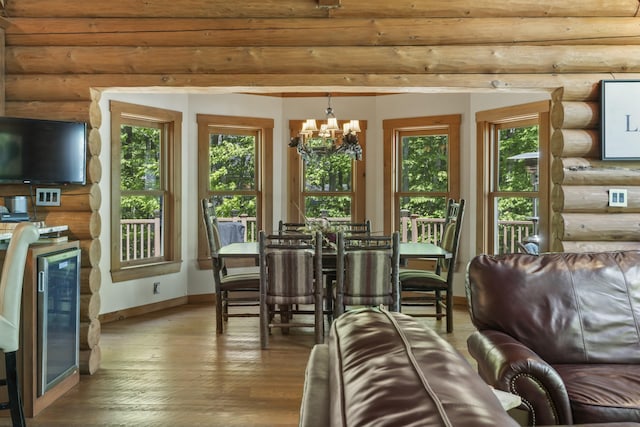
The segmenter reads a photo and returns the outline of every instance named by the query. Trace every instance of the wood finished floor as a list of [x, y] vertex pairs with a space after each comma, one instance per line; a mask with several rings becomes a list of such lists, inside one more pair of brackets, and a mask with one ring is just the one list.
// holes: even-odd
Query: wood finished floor
[[[81, 375], [80, 384], [34, 418], [26, 420], [28, 426], [90, 427], [95, 426], [172, 426], [297, 426], [305, 366], [313, 341], [313, 332], [309, 329], [293, 330], [288, 337], [275, 330], [268, 350], [260, 350], [258, 318], [231, 318], [225, 335], [216, 337], [213, 305], [186, 305], [172, 309], [103, 325], [100, 343], [102, 358], [101, 369], [92, 376]], [[473, 329], [465, 307], [456, 307], [454, 334], [445, 334], [445, 321], [419, 317], [420, 322], [432, 327], [468, 358], [466, 339]], [[10, 426], [10, 420], [4, 415], [0, 420], [0, 426]]]

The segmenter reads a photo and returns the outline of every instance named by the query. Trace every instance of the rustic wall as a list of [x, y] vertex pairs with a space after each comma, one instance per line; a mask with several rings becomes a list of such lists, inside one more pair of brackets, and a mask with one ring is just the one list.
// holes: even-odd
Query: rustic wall
[[[603, 79], [640, 77], [640, 25], [637, 0], [587, 0], [580, 2], [513, 0], [458, 1], [442, 0], [341, 0], [341, 8], [317, 8], [317, 0], [248, 0], [240, 2], [221, 0], [161, 0], [150, 2], [123, 0], [70, 2], [66, 0], [5, 0], [6, 42], [5, 113], [9, 115], [87, 121], [91, 126], [88, 186], [65, 189], [62, 208], [46, 211], [47, 223], [67, 223], [83, 247], [84, 371], [93, 371], [89, 358], [99, 358], [97, 313], [94, 307], [99, 304], [98, 260], [101, 223], [97, 210], [102, 201], [96, 184], [103, 178], [98, 156], [102, 145], [97, 131], [101, 118], [97, 102], [102, 87], [244, 87], [257, 92], [269, 90], [296, 91], [325, 90], [364, 91], [397, 89], [423, 91], [553, 91], [552, 184], [552, 250], [581, 250], [620, 247], [640, 248], [640, 230], [635, 219], [639, 210], [640, 176], [638, 163], [600, 162], [598, 82]], [[628, 187], [630, 206], [624, 209], [609, 209], [605, 201], [608, 186]]]

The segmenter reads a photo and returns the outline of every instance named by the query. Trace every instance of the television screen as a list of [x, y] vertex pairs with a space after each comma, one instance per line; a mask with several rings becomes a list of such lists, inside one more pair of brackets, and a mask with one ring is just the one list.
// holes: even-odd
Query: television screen
[[74, 122], [8, 117], [0, 117], [0, 183], [67, 184], [65, 183], [86, 184], [86, 124], [82, 122]]

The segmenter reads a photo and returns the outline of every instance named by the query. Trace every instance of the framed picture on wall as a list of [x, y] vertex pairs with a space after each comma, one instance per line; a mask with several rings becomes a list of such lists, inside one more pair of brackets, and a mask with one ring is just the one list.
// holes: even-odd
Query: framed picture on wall
[[640, 160], [640, 80], [601, 80], [601, 113], [600, 117], [601, 127], [601, 160]]

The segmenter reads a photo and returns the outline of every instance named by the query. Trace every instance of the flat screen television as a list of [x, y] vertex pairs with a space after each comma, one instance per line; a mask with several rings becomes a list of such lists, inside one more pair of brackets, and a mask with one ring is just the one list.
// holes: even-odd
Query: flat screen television
[[37, 184], [86, 184], [86, 124], [82, 122], [77, 122], [9, 117], [0, 117], [0, 184], [32, 183]]

